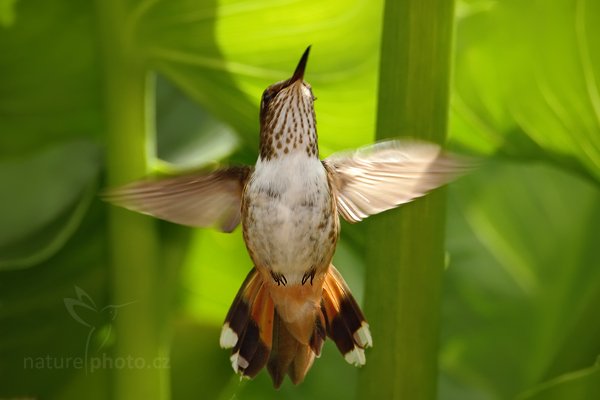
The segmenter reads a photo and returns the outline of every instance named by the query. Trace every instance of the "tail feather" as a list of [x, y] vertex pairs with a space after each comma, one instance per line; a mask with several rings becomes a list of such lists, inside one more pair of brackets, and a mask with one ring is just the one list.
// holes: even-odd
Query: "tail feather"
[[327, 334], [336, 344], [346, 361], [356, 366], [360, 366], [366, 364], [366, 358], [364, 352], [365, 348], [372, 346], [372, 340], [368, 325], [360, 308], [353, 297], [347, 285], [335, 267], [331, 264], [329, 272], [325, 279], [323, 291], [322, 310], [326, 318], [327, 326]]
[[274, 327], [274, 337], [272, 351], [267, 367], [268, 371], [272, 378], [275, 389], [280, 387], [286, 374], [288, 375], [294, 384], [298, 384], [303, 381], [315, 358], [316, 353], [310, 346], [301, 343], [290, 333], [285, 324], [281, 319], [276, 312]]
[[230, 359], [235, 372], [249, 378], [254, 377], [267, 364], [272, 345], [274, 306], [268, 291], [256, 269], [252, 269], [237, 295], [229, 311], [222, 329], [220, 343], [222, 348], [233, 348]]
[[[292, 322], [284, 320], [275, 307], [269, 287], [256, 267], [249, 273], [238, 293], [227, 315], [221, 334], [220, 343], [223, 348], [232, 348], [231, 362], [234, 371], [244, 377], [253, 378], [266, 365], [275, 387], [280, 387], [287, 374], [295, 385], [302, 381], [313, 364], [315, 357], [319, 357], [324, 342], [327, 336], [331, 338], [349, 363], [359, 366], [366, 363], [364, 349], [372, 345], [371, 335], [363, 314], [339, 272], [331, 265], [323, 281], [323, 288], [315, 286], [314, 289], [322, 293], [320, 308], [305, 315], [312, 320], [296, 320]], [[298, 335], [304, 328], [309, 328], [304, 334]]]
[[256, 326], [258, 335], [250, 336], [252, 340], [247, 342], [251, 345], [240, 347], [240, 355], [244, 356], [249, 362], [249, 366], [245, 368], [244, 375], [250, 377], [256, 376], [268, 361], [272, 346], [272, 341], [274, 314], [274, 305], [266, 287], [263, 285], [257, 296], [253, 306], [251, 316], [252, 326]]
[[260, 278], [257, 273], [256, 269], [252, 269], [247, 276], [236, 296], [229, 310], [222, 328], [220, 339], [220, 346], [223, 348], [231, 348], [236, 345], [240, 336], [243, 332], [248, 321], [249, 317], [251, 294], [250, 291], [257, 290], [258, 283]]
[[267, 366], [268, 371], [272, 378], [275, 388], [280, 388], [284, 378], [296, 356], [297, 351], [300, 344], [288, 331], [284, 323], [276, 312], [275, 314], [274, 331], [274, 337], [272, 351]]
[[309, 344], [304, 344], [297, 340], [295, 336], [290, 332], [287, 325], [275, 310], [275, 317], [272, 352], [267, 367], [268, 371], [272, 378], [275, 388], [280, 388], [286, 373], [294, 384], [298, 384], [302, 382], [313, 363], [315, 358], [319, 356], [326, 336], [324, 325], [324, 317], [317, 318], [314, 324], [314, 329]]
[[293, 384], [297, 385], [303, 381], [305, 377], [312, 365], [315, 359], [316, 353], [308, 346], [299, 344], [297, 348], [296, 354], [294, 359], [292, 363], [289, 368], [288, 373]]
[[326, 322], [325, 317], [322, 310], [318, 310], [317, 317], [315, 321], [315, 327], [312, 335], [310, 341], [309, 345], [316, 357], [320, 356], [323, 345], [326, 338]]

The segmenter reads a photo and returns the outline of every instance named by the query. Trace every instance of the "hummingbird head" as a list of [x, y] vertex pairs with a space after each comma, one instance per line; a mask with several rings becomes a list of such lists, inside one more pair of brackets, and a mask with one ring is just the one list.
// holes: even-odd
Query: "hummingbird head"
[[316, 122], [313, 103], [315, 99], [311, 87], [303, 78], [310, 50], [310, 45], [302, 56], [291, 78], [271, 85], [264, 92], [261, 100], [260, 115], [261, 132], [260, 141], [260, 160], [268, 160], [292, 153], [303, 152], [310, 157], [318, 157], [318, 152], [316, 128]]

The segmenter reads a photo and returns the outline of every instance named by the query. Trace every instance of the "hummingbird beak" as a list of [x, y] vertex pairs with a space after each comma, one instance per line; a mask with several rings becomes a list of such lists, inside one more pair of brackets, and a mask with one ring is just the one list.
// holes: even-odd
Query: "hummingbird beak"
[[298, 64], [292, 77], [290, 78], [289, 83], [291, 84], [299, 80], [303, 79], [306, 66], [311, 46], [309, 45], [306, 49], [301, 58]]

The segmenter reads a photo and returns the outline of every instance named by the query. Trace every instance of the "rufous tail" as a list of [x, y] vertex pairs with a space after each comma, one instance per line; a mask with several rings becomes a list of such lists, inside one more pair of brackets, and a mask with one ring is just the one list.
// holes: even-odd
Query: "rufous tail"
[[368, 326], [363, 314], [339, 272], [331, 265], [323, 282], [321, 306], [311, 314], [313, 330], [309, 340], [303, 343], [290, 330], [294, 327], [280, 317], [269, 293], [269, 288], [256, 268], [252, 269], [241, 287], [227, 315], [221, 332], [220, 345], [224, 348], [232, 348], [232, 354], [230, 358], [234, 371], [243, 377], [254, 378], [262, 368], [266, 366], [276, 388], [280, 387], [286, 374], [294, 384], [301, 383], [316, 358], [320, 355], [322, 346], [326, 336], [330, 337], [348, 362], [357, 366], [364, 365], [366, 361], [364, 349], [372, 345], [372, 341]]

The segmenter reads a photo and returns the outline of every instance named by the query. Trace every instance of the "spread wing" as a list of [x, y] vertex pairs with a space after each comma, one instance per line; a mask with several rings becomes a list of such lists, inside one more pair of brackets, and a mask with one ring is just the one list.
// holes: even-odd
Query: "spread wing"
[[354, 152], [333, 154], [322, 162], [331, 175], [339, 212], [350, 223], [358, 222], [371, 215], [390, 209], [424, 195], [429, 191], [446, 183], [470, 169], [470, 164], [464, 160], [444, 152], [438, 145], [423, 142], [395, 141], [382, 142], [362, 148]]
[[199, 173], [183, 176], [158, 180], [151, 180], [135, 182], [106, 192], [103, 196], [105, 200], [128, 209], [169, 221], [184, 225], [199, 227], [218, 226], [223, 232], [232, 232], [240, 222], [241, 214], [241, 199], [244, 186], [251, 171], [249, 166], [226, 168], [207, 173]]

